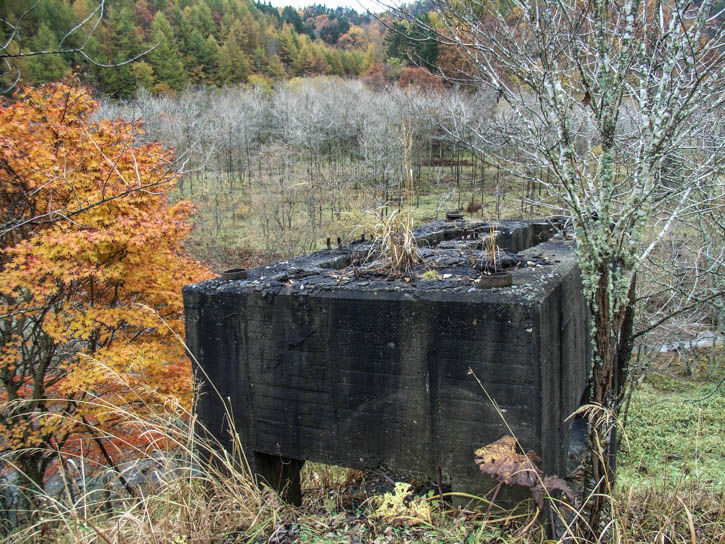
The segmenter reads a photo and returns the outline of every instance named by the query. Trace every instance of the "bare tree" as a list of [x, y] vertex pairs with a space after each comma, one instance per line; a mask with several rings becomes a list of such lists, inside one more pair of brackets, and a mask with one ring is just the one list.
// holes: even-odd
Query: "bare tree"
[[[709, 348], [709, 363], [704, 370], [711, 378], [715, 377], [724, 355], [718, 352], [725, 335], [725, 179], [721, 176], [713, 176], [699, 185], [693, 195], [693, 200], [696, 204], [676, 219], [675, 226], [642, 265], [648, 279], [645, 289], [638, 290], [638, 298], [641, 302], [639, 325], [634, 337], [646, 337], [646, 343], [657, 349], [678, 352], [689, 373], [694, 376], [698, 371], [698, 351]], [[714, 136], [722, 137], [722, 113], [708, 124]]]
[[[501, 100], [494, 119], [499, 125], [494, 134], [504, 134], [520, 152], [515, 156], [498, 152], [503, 148], [492, 144], [491, 133], [472, 124], [468, 127], [475, 135], [480, 152], [492, 157], [511, 171], [552, 172], [553, 178], [541, 176], [534, 180], [548, 190], [551, 204], [560, 206], [574, 217], [579, 261], [591, 316], [593, 356], [588, 400], [603, 414], [616, 417], [620, 409], [632, 348], [636, 274], [678, 219], [709, 200], [693, 198], [705, 185], [722, 174], [723, 140], [704, 137], [711, 126], [704, 121], [722, 106], [725, 85], [723, 28], [717, 24], [710, 0], [697, 4], [681, 0], [646, 2], [627, 0], [621, 2], [560, 0], [550, 2], [515, 0], [503, 3], [474, 0], [453, 3], [433, 0], [442, 22], [435, 30], [441, 45], [458, 51], [459, 61], [443, 75], [493, 90]], [[613, 450], [608, 416], [591, 418], [588, 436], [590, 456], [586, 465], [586, 494], [591, 496], [582, 528], [591, 535], [599, 534], [601, 515], [614, 474], [608, 460]]]

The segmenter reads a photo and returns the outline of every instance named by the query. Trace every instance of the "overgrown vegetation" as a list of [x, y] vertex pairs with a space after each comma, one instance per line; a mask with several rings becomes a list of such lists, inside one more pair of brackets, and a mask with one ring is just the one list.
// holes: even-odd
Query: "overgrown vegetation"
[[[306, 471], [307, 504], [295, 510], [252, 484], [242, 459], [195, 438], [193, 417], [185, 409], [191, 391], [180, 343], [177, 286], [205, 274], [180, 251], [192, 199], [200, 210], [188, 249], [217, 268], [263, 263], [376, 231], [366, 211], [381, 210], [388, 273], [403, 274], [416, 260], [409, 233], [414, 221], [441, 218], [446, 209], [463, 208], [491, 219], [565, 211], [572, 215], [594, 328], [593, 413], [607, 414], [590, 427], [587, 515], [578, 514], [574, 538], [580, 541], [723, 542], [723, 349], [725, 306], [722, 107], [722, 27], [714, 16], [717, 3], [570, 2], [440, 3], [435, 15], [416, 6], [396, 21], [383, 51], [382, 29], [350, 12], [278, 10], [246, 1], [73, 2], [51, 0], [26, 12], [21, 1], [4, 3], [0, 12], [2, 82], [55, 80], [80, 61], [86, 81], [96, 81], [107, 94], [134, 100], [103, 105], [100, 124], [88, 117], [95, 104], [80, 90], [23, 92], [1, 111], [0, 183], [6, 184], [0, 285], [3, 479], [6, 526], [15, 541], [110, 542], [219, 540], [233, 542], [540, 542], [546, 537], [533, 504], [519, 511], [452, 511], [437, 494], [369, 475], [312, 464]], [[616, 488], [606, 458], [611, 422], [627, 407]], [[183, 173], [171, 207], [165, 200], [176, 169], [156, 139], [179, 150]], [[445, 87], [426, 70], [402, 65], [417, 61], [473, 88]], [[316, 74], [361, 75], [366, 83], [329, 78], [280, 82], [284, 77]], [[165, 330], [152, 312], [136, 311], [135, 301], [151, 294], [152, 304], [172, 325]], [[188, 83], [249, 84], [243, 88], [189, 90]], [[138, 145], [138, 119], [145, 120], [147, 145]], [[96, 31], [94, 6], [110, 8]], [[678, 352], [667, 360], [657, 352], [664, 343]], [[153, 45], [146, 58], [122, 61]], [[88, 15], [87, 25], [61, 36]], [[400, 87], [384, 88], [399, 77]]]
[[[153, 542], [170, 543], [207, 541], [330, 544], [342, 542], [465, 543], [517, 542], [523, 544], [543, 542], [547, 537], [546, 529], [535, 521], [537, 511], [532, 501], [517, 510], [453, 509], [433, 491], [390, 481], [383, 475], [308, 463], [303, 470], [304, 504], [296, 509], [282, 503], [272, 491], [252, 486], [243, 460], [228, 453], [216, 444], [200, 441], [193, 431], [194, 418], [178, 405], [168, 404], [145, 409], [152, 417], [140, 417], [135, 409], [121, 413], [129, 429], [146, 438], [132, 463], [124, 465], [125, 474], [138, 476], [139, 496], [131, 497], [115, 478], [97, 480], [104, 470], [70, 454], [55, 480], [54, 492], [45, 497], [34, 512], [14, 512], [6, 506], [5, 523], [16, 513], [32, 522], [6, 536], [8, 542], [119, 543]], [[725, 501], [722, 491], [725, 468], [721, 434], [717, 431], [725, 425], [725, 392], [715, 391], [716, 378], [684, 376], [682, 363], [657, 356], [653, 374], [633, 396], [635, 408], [620, 453], [619, 463], [620, 479], [612, 494], [612, 509], [605, 516], [609, 526], [602, 541], [719, 543], [725, 527]], [[98, 411], [118, 411], [118, 407], [99, 398], [87, 397]], [[675, 414], [671, 421], [661, 417], [662, 413]], [[7, 497], [8, 487], [1, 487], [0, 495]]]
[[405, 276], [410, 274], [414, 266], [423, 262], [413, 232], [413, 217], [409, 211], [396, 209], [388, 215], [381, 218], [374, 231], [375, 243], [371, 249], [375, 253], [368, 256], [376, 261], [369, 265], [375, 269], [393, 276]]
[[[248, 259], [250, 251], [264, 259], [285, 258], [325, 246], [325, 238], [348, 240], [373, 231], [376, 221], [367, 211], [382, 210], [384, 215], [401, 206], [409, 208], [416, 223], [445, 218], [445, 210], [470, 208], [470, 217], [516, 218], [548, 212], [536, 203], [543, 186], [531, 183], [526, 170], [508, 171], [482, 159], [481, 154], [466, 149], [466, 144], [451, 137], [441, 126], [451, 125], [460, 110], [488, 115], [495, 106], [495, 97], [487, 93], [472, 95], [463, 92], [431, 93], [414, 88], [374, 91], [361, 83], [332, 77], [289, 81], [269, 93], [256, 89], [201, 90], [185, 92], [176, 99], [140, 95], [130, 103], [104, 103], [100, 115], [105, 118], [143, 119], [146, 137], [186, 151], [186, 172], [178, 189], [179, 196], [193, 200], [199, 211], [191, 241], [195, 254], [209, 261], [217, 270], [241, 256]], [[511, 155], [520, 152], [509, 147]]]

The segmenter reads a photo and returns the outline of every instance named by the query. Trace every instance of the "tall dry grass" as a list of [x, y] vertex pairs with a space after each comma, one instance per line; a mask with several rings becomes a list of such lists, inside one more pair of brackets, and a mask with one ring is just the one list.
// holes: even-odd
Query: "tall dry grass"
[[392, 276], [402, 276], [409, 275], [415, 266], [423, 262], [413, 231], [413, 216], [409, 209], [396, 209], [386, 215], [381, 209], [379, 220], [374, 229], [375, 237], [367, 259], [375, 259], [370, 268]]
[[[99, 427], [92, 427], [94, 437], [104, 441], [116, 460], [117, 471], [93, 461], [85, 455], [83, 443], [73, 452], [50, 452], [58, 456], [56, 482], [51, 490], [16, 490], [32, 500], [19, 501], [20, 506], [14, 517], [24, 521], [24, 526], [16, 529], [6, 536], [8, 542], [105, 543], [139, 543], [236, 542], [239, 534], [252, 541], [258, 536], [271, 534], [293, 511], [269, 489], [255, 485], [237, 435], [232, 435], [233, 451], [228, 451], [204, 429], [195, 416], [172, 399], [159, 406], [146, 406], [140, 393], [138, 411], [120, 407], [109, 399], [95, 397], [89, 392], [84, 403], [98, 414], [101, 421], [106, 415], [123, 420], [122, 431], [113, 437]], [[94, 361], [111, 379], [123, 380], [99, 361]], [[1, 460], [12, 469], [12, 455]], [[93, 445], [89, 439], [85, 452]]]
[[[643, 489], [618, 490], [612, 482], [607, 482], [609, 511], [594, 540], [584, 538], [577, 528], [587, 502], [572, 505], [550, 495], [541, 511], [530, 501], [512, 510], [486, 508], [489, 497], [474, 497], [469, 508], [452, 508], [442, 497], [431, 493], [422, 498], [431, 502], [431, 519], [415, 526], [393, 522], [377, 515], [372, 501], [345, 501], [345, 494], [365, 486], [364, 474], [319, 465], [307, 470], [306, 486], [308, 494], [301, 508], [294, 508], [282, 502], [272, 490], [255, 486], [238, 436], [232, 436], [233, 451], [228, 451], [207, 433], [193, 415], [171, 399], [161, 406], [143, 406], [143, 416], [134, 410], [124, 410], [106, 399], [89, 397], [89, 401], [98, 412], [109, 411], [125, 420], [124, 436], [133, 435], [140, 438], [132, 443], [96, 430], [99, 437], [113, 443], [128, 461], [119, 465], [135, 491], [131, 495], [112, 470], [88, 462], [78, 454], [63, 454], [55, 492], [36, 490], [33, 510], [22, 512], [27, 524], [5, 535], [7, 543], [97, 543], [116, 544], [137, 543], [182, 544], [198, 542], [282, 544], [296, 542], [336, 543], [341, 542], [407, 542], [470, 543], [499, 542], [527, 544], [556, 540], [573, 544], [615, 543], [620, 544], [656, 543], [725, 544], [725, 492], [692, 483]], [[593, 407], [588, 407], [587, 417], [612, 417]], [[476, 503], [485, 505], [483, 509], [473, 507]]]

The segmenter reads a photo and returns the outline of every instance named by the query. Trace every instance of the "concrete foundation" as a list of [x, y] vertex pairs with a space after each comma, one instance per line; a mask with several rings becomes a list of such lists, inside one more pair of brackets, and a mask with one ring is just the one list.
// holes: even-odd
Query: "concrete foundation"
[[[491, 230], [487, 223], [431, 223], [415, 232], [424, 253], [435, 266], [439, 279], [423, 279], [422, 273], [403, 280], [357, 273], [348, 264], [367, 252], [367, 244], [360, 243], [250, 270], [246, 280], [224, 281], [217, 279], [184, 287], [187, 344], [200, 365], [198, 410], [201, 422], [225, 444], [229, 444], [229, 423], [221, 397], [230, 405], [232, 417], [252, 470], [275, 488], [286, 487], [288, 500], [299, 501], [299, 469], [305, 459], [362, 469], [380, 469], [391, 475], [439, 482], [454, 491], [483, 494], [492, 486], [473, 462], [474, 450], [508, 433], [503, 417], [526, 449], [532, 449], [542, 457], [544, 472], [564, 474], [570, 427], [564, 420], [580, 404], [587, 377], [586, 309], [574, 254], [565, 241], [547, 241], [557, 226], [545, 221], [498, 222], [499, 244], [519, 254], [523, 264], [514, 270], [512, 287], [482, 290], [472, 281], [478, 275], [469, 262], [476, 240]], [[498, 404], [499, 412], [489, 401], [481, 386]]]

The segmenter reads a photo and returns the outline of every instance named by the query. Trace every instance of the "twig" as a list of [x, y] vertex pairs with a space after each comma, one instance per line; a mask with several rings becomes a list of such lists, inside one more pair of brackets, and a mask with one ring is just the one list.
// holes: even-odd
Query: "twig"
[[387, 473], [381, 472], [381, 476], [389, 483], [393, 485], [395, 485], [395, 481], [386, 474]]
[[[93, 435], [92, 438], [98, 447], [108, 464], [118, 476], [119, 480], [131, 497], [138, 497], [136, 491], [130, 482], [125, 477], [120, 469], [114, 461], [98, 436]], [[94, 427], [86, 420], [85, 416], [81, 416], [82, 421], [89, 430], [94, 431]]]
[[683, 403], [687, 402], [694, 403], [699, 403], [711, 397], [717, 392], [720, 387], [725, 381], [725, 376], [723, 376], [715, 388], [710, 393], [699, 399], [686, 399], [682, 401]]

